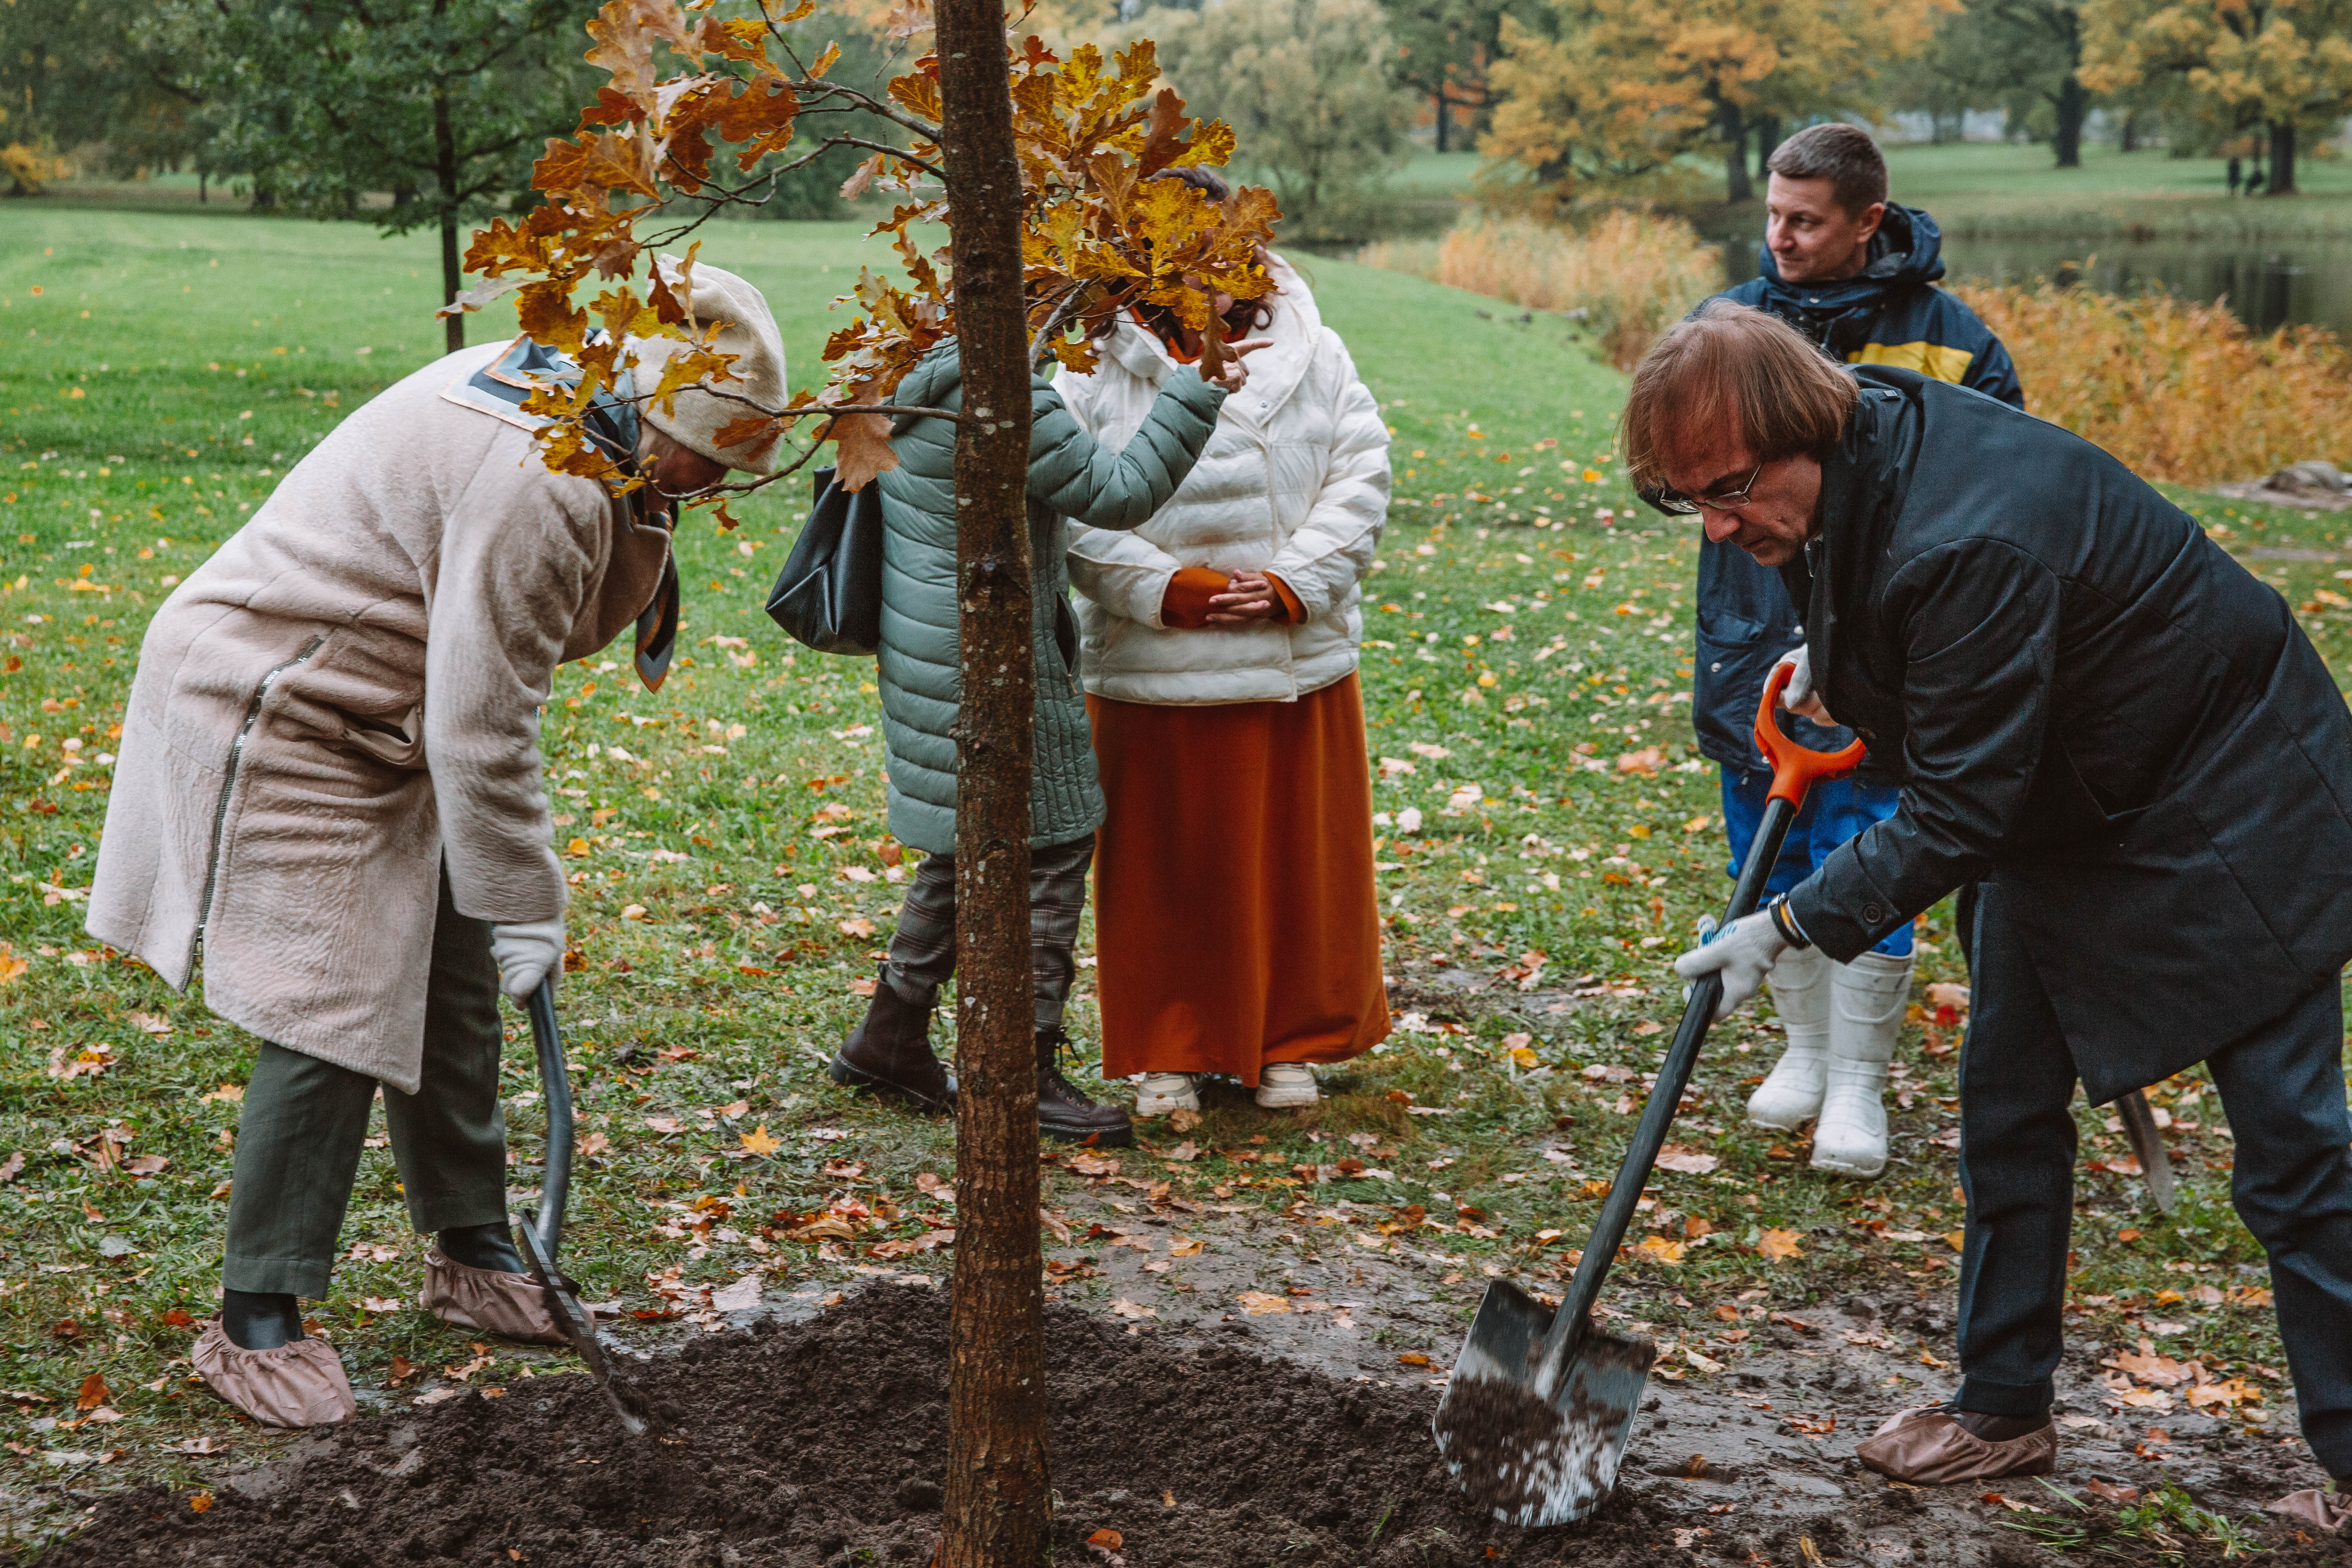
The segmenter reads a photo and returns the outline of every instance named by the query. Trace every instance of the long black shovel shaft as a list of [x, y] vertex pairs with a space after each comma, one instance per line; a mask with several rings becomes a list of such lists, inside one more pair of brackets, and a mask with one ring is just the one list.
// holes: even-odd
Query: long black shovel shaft
[[[1537, 1382], [1538, 1393], [1549, 1393], [1583, 1329], [1609, 1268], [1628, 1230], [1641, 1195], [1664, 1142], [1722, 992], [1721, 976], [1709, 973], [1694, 986], [1680, 1026], [1662, 1064], [1640, 1121], [1544, 1343]], [[1725, 926], [1755, 910], [1799, 808], [1776, 797], [1768, 802], [1723, 920]]]
[[572, 1158], [574, 1113], [554, 1005], [554, 984], [551, 975], [531, 994], [528, 1006], [542, 1086], [547, 1125], [541, 1199], [533, 1222], [534, 1234], [546, 1258], [552, 1264], [560, 1248]]

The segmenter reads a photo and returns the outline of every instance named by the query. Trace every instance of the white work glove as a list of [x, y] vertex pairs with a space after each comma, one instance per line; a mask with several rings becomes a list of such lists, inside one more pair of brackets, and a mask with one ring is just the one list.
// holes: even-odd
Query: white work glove
[[526, 1005], [543, 979], [560, 979], [566, 945], [566, 922], [560, 917], [545, 921], [492, 926], [491, 950], [499, 970], [500, 990], [519, 1005]]
[[1814, 687], [1810, 668], [1809, 647], [1801, 644], [1777, 662], [1790, 668], [1792, 673], [1780, 698], [1780, 705], [1787, 710], [1824, 725], [1834, 724]]
[[1713, 1019], [1719, 1022], [1759, 991], [1780, 955], [1793, 945], [1781, 936], [1768, 910], [1744, 916], [1718, 931], [1713, 930], [1711, 919], [1701, 926], [1701, 944], [1675, 959], [1675, 969], [1687, 982], [1695, 983], [1709, 973], [1720, 973], [1724, 988]]

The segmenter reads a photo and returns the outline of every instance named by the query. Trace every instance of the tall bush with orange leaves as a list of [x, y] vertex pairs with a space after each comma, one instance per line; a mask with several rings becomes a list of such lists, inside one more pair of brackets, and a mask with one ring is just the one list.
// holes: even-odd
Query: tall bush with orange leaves
[[1961, 286], [1954, 289], [2002, 339], [2018, 364], [2030, 411], [2095, 442], [2144, 477], [2198, 486], [2255, 478], [2293, 461], [2314, 458], [2352, 463], [2352, 352], [2324, 328], [2291, 327], [2257, 338], [2220, 304], [2200, 305], [2160, 291], [2126, 298], [2043, 282], [2032, 287]]
[[1621, 369], [1631, 369], [1661, 331], [1724, 284], [1719, 252], [1682, 219], [1637, 210], [1612, 209], [1579, 232], [1517, 218], [1483, 218], [1462, 224], [1435, 242], [1386, 242], [1365, 247], [1359, 259], [1533, 309], [1583, 313], [1608, 360]]

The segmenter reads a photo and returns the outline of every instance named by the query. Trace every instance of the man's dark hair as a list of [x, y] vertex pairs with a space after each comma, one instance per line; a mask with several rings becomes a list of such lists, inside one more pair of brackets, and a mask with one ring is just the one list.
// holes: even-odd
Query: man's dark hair
[[1839, 121], [1809, 126], [1780, 143], [1767, 162], [1769, 172], [1792, 180], [1826, 178], [1832, 182], [1835, 201], [1852, 216], [1859, 217], [1867, 208], [1888, 199], [1888, 176], [1885, 160], [1869, 133], [1858, 127]]

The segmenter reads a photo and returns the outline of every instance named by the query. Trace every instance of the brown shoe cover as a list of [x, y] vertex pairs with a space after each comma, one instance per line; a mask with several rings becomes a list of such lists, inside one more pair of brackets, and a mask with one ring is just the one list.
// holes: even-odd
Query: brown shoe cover
[[353, 1419], [359, 1412], [337, 1351], [323, 1339], [307, 1338], [267, 1350], [244, 1350], [230, 1342], [216, 1318], [209, 1321], [191, 1352], [192, 1363], [216, 1394], [262, 1425], [297, 1428], [339, 1424]]
[[2352, 1495], [2342, 1490], [2325, 1492], [2317, 1489], [2305, 1489], [2290, 1493], [2266, 1505], [2266, 1511], [2289, 1517], [2325, 1531], [2342, 1531], [2352, 1526]]
[[1940, 1406], [1904, 1410], [1882, 1425], [1875, 1435], [1857, 1447], [1856, 1458], [1868, 1468], [1894, 1479], [1916, 1485], [1928, 1486], [1987, 1480], [2011, 1475], [2044, 1475], [2055, 1468], [2056, 1432], [2053, 1422], [2011, 1440], [1989, 1441], [1972, 1435]]
[[418, 1303], [447, 1322], [517, 1341], [559, 1345], [570, 1343], [554, 1321], [541, 1287], [530, 1275], [475, 1268], [452, 1261], [435, 1248], [428, 1248], [425, 1259], [425, 1282]]

